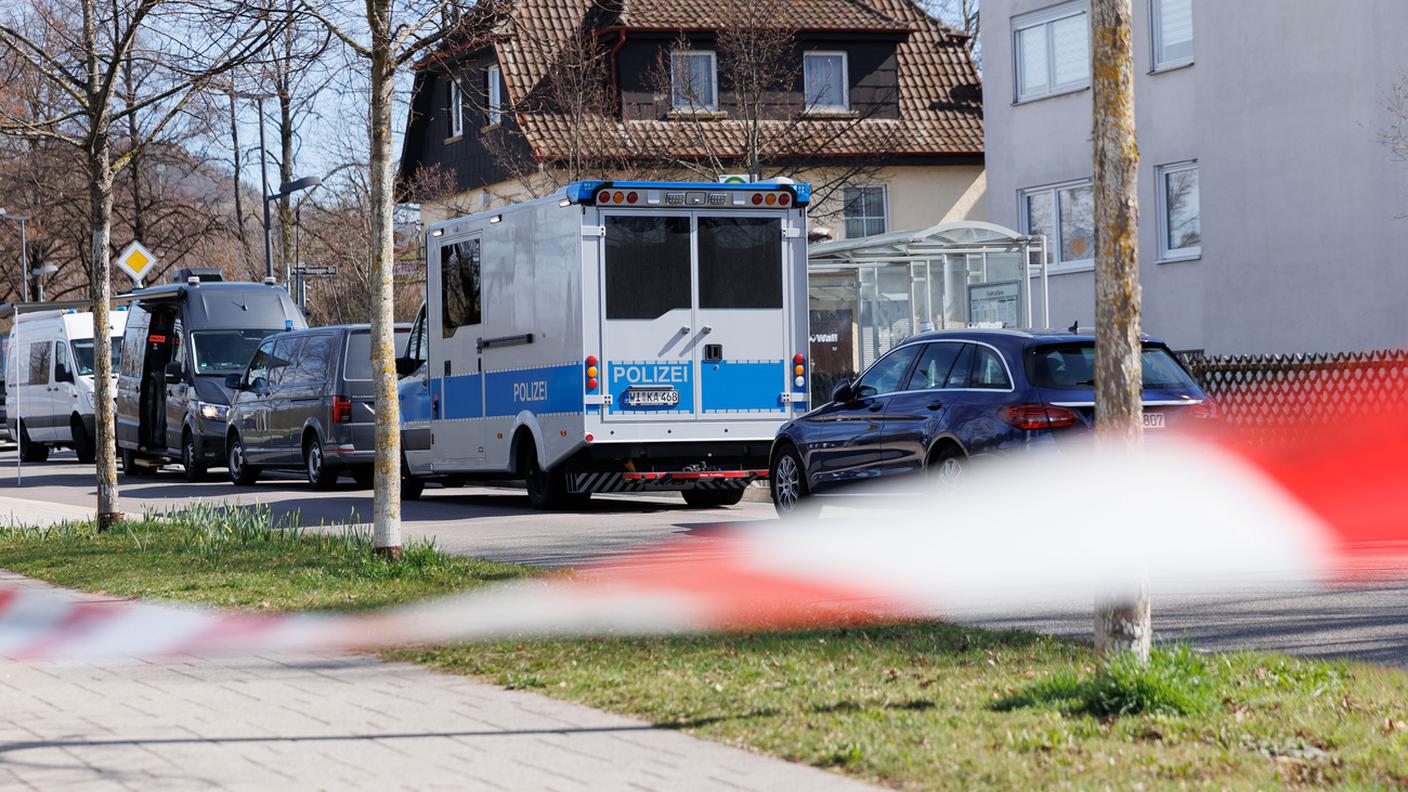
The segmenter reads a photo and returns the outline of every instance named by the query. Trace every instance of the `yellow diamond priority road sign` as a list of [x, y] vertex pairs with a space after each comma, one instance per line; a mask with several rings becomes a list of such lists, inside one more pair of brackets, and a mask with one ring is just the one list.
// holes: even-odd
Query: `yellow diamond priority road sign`
[[116, 260], [117, 266], [129, 275], [139, 286], [144, 278], [145, 274], [152, 270], [156, 262], [156, 257], [135, 239], [119, 255]]

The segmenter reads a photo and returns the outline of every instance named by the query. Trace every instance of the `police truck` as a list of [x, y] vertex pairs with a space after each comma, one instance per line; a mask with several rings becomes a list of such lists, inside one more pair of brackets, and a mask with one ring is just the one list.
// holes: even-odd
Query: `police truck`
[[572, 183], [551, 196], [441, 222], [427, 228], [427, 297], [399, 363], [406, 497], [417, 497], [427, 480], [525, 479], [531, 504], [544, 510], [579, 504], [597, 492], [680, 492], [690, 505], [709, 507], [737, 504], [749, 482], [766, 477], [772, 440], [781, 423], [806, 411], [808, 390], [806, 232], [809, 185], [787, 182], [724, 184], [589, 181]]

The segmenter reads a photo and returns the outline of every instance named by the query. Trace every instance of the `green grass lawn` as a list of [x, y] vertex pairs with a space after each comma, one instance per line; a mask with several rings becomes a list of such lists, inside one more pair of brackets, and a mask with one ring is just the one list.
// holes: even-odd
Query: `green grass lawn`
[[[1069, 787], [1114, 789], [1200, 787], [1244, 789], [1325, 786], [1389, 789], [1408, 788], [1408, 674], [1387, 668], [1250, 653], [1199, 655], [1181, 647], [1162, 647], [1146, 669], [1119, 662], [1102, 669], [1088, 646], [1022, 632], [999, 632], [934, 623], [791, 633], [642, 640], [535, 641], [399, 650], [390, 656], [620, 712], [722, 741], [897, 787], [932, 789]], [[65, 585], [117, 594], [161, 597], [247, 608], [367, 608], [529, 574], [524, 568], [448, 557], [426, 544], [408, 549], [405, 560], [392, 564], [375, 557], [365, 537], [273, 532], [259, 513], [208, 508], [98, 536], [86, 525], [49, 530], [0, 530], [0, 566]]]

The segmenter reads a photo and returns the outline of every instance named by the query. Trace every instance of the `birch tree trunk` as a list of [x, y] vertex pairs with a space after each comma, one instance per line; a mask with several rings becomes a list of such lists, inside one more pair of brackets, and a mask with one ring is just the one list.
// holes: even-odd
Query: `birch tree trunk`
[[[1142, 396], [1137, 179], [1139, 156], [1135, 134], [1132, 0], [1091, 0], [1095, 228], [1096, 352], [1095, 430], [1097, 442], [1110, 453], [1138, 454], [1142, 444]], [[1149, 600], [1142, 570], [1130, 570], [1130, 584], [1096, 602], [1095, 646], [1101, 654], [1131, 651], [1147, 663], [1151, 637]]]
[[369, 124], [370, 146], [370, 195], [372, 215], [371, 266], [371, 324], [375, 411], [374, 545], [378, 553], [395, 560], [401, 556], [401, 532], [400, 473], [401, 454], [399, 408], [394, 343], [393, 243], [395, 190], [392, 156], [392, 119], [395, 65], [390, 45], [390, 0], [368, 0], [367, 7], [372, 18], [371, 91]]
[[97, 514], [99, 532], [106, 531], [124, 518], [119, 506], [116, 457], [113, 382], [110, 323], [111, 303], [111, 284], [109, 258], [114, 179], [110, 158], [110, 143], [105, 135], [95, 135], [88, 153], [91, 238], [91, 291], [94, 325], [94, 362], [95, 456], [98, 503]]

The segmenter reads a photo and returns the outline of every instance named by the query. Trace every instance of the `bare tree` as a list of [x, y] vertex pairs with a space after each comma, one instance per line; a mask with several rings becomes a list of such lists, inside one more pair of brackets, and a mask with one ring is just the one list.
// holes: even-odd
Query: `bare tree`
[[400, 491], [401, 459], [399, 407], [394, 343], [395, 189], [392, 152], [395, 79], [401, 68], [441, 40], [447, 29], [438, 22], [458, 10], [458, 0], [365, 0], [361, 22], [365, 32], [355, 30], [306, 0], [300, 0], [302, 10], [323, 23], [368, 69], [370, 96], [368, 121], [369, 149], [369, 192], [371, 223], [372, 365], [376, 420], [375, 436], [373, 524], [375, 551], [389, 558], [400, 558], [402, 544]]
[[1386, 106], [1390, 122], [1382, 135], [1383, 142], [1401, 159], [1408, 161], [1408, 70], [1404, 70], [1393, 83]]
[[981, 27], [980, 0], [927, 0], [926, 7], [930, 13], [954, 26], [962, 34], [967, 37], [967, 45], [976, 66], [981, 70], [981, 44], [980, 37]]
[[[1139, 159], [1135, 130], [1132, 0], [1092, 0], [1091, 7], [1095, 225], [1096, 351], [1096, 439], [1109, 453], [1138, 454], [1142, 445], [1141, 296], [1139, 277], [1137, 175]], [[1131, 590], [1113, 593], [1096, 604], [1095, 645], [1101, 653], [1132, 652], [1147, 663], [1151, 637], [1149, 598], [1141, 570], [1131, 570]]]
[[[148, 145], [184, 111], [191, 98], [212, 79], [254, 56], [265, 43], [262, 11], [252, 4], [229, 2], [222, 7], [170, 0], [42, 0], [29, 5], [28, 14], [8, 15], [0, 22], [0, 45], [43, 78], [66, 102], [55, 114], [39, 117], [6, 114], [0, 117], [0, 134], [67, 144], [83, 155], [87, 185], [92, 300], [95, 326], [106, 327], [109, 322], [111, 287], [109, 262], [115, 177], [145, 151]], [[100, 332], [95, 339], [95, 419], [99, 531], [120, 520], [116, 467], [110, 335]], [[114, 151], [114, 139], [132, 117], [140, 114], [154, 119], [119, 153]], [[161, 76], [141, 85], [124, 79], [135, 63]]]

